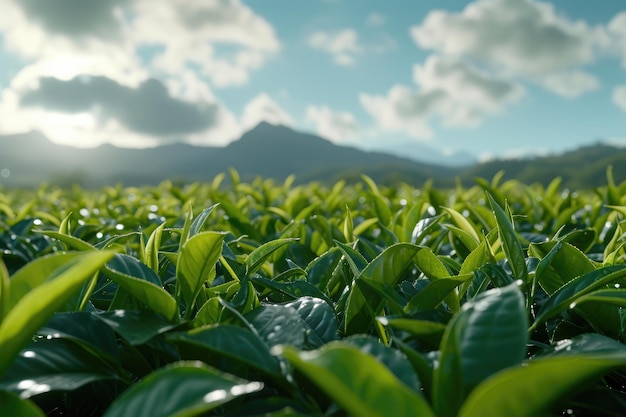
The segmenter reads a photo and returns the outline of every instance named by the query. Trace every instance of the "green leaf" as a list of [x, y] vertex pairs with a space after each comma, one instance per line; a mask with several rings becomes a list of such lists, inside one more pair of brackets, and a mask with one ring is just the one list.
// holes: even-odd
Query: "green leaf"
[[[564, 310], [572, 307], [575, 300], [587, 294], [626, 277], [626, 265], [621, 264], [607, 267], [592, 271], [570, 281], [549, 297], [537, 314], [535, 321], [531, 329], [560, 313]], [[585, 315], [593, 314], [591, 311]]]
[[104, 417], [132, 416], [137, 417], [189, 417], [206, 415], [206, 412], [238, 397], [259, 391], [264, 387], [262, 382], [250, 382], [223, 374], [198, 362], [179, 362], [154, 372], [122, 394], [105, 412]]
[[[478, 386], [469, 396], [459, 413], [459, 417], [489, 416], [532, 417], [542, 415], [558, 406], [567, 408], [563, 400], [574, 395], [608, 372], [626, 367], [626, 347], [606, 337], [602, 342], [601, 335], [595, 337], [584, 339], [579, 343], [564, 343], [564, 349], [552, 356], [530, 360], [521, 366], [505, 370], [495, 375]], [[586, 347], [587, 342], [591, 345]]]
[[524, 360], [526, 354], [527, 326], [524, 298], [517, 286], [513, 284], [508, 287], [493, 289], [477, 297], [474, 301], [465, 303], [461, 312], [455, 316], [447, 328], [442, 341], [440, 363], [434, 374], [433, 402], [439, 417], [452, 417], [456, 416], [465, 398], [477, 385], [490, 376], [506, 368], [518, 365]]
[[261, 278], [254, 278], [250, 281], [255, 285], [257, 285], [274, 290], [284, 295], [290, 299], [297, 299], [304, 296], [309, 296], [322, 299], [328, 302], [331, 302], [326, 295], [315, 286], [306, 281], [302, 281], [298, 280], [285, 283], [275, 282], [269, 279]]
[[0, 323], [2, 323], [4, 317], [10, 308], [10, 305], [13, 305], [15, 303], [10, 302], [9, 291], [10, 282], [9, 275], [8, 271], [0, 256]]
[[283, 239], [278, 239], [265, 243], [254, 250], [248, 255], [244, 261], [244, 264], [246, 268], [246, 275], [250, 276], [259, 269], [268, 258], [277, 250], [283, 246], [298, 240], [298, 238], [287, 238]]
[[300, 349], [304, 346], [305, 339], [307, 330], [298, 312], [292, 307], [281, 305], [263, 305], [256, 308], [244, 316], [248, 321], [256, 330], [258, 334], [270, 348], [279, 344], [290, 345]]
[[300, 317], [307, 327], [306, 339], [308, 344], [313, 348], [317, 348], [338, 338], [338, 325], [336, 316], [331, 306], [325, 301], [321, 299], [308, 296], [303, 296], [285, 305], [296, 310]]
[[98, 319], [95, 313], [85, 312], [67, 312], [65, 313], [55, 313], [47, 323], [37, 333], [38, 336], [44, 336], [48, 338], [61, 338], [72, 341], [87, 350], [108, 361], [113, 364], [119, 363], [119, 348], [113, 331], [104, 323]]
[[[21, 298], [6, 315], [4, 320], [0, 325], [0, 349], [3, 353], [0, 357], [0, 377], [7, 370], [16, 355], [30, 341], [33, 334], [48, 321], [52, 314], [64, 305], [84, 283], [108, 261], [113, 257], [113, 252], [88, 252], [70, 260], [56, 270], [53, 278], [36, 287]], [[60, 254], [46, 258], [40, 265], [41, 270], [46, 270], [46, 262], [56, 264], [57, 260], [54, 256], [64, 256]]]
[[54, 231], [49, 231], [37, 230], [36, 232], [46, 236], [54, 238], [60, 241], [65, 244], [70, 248], [74, 250], [81, 251], [91, 251], [96, 250], [94, 246], [83, 240], [75, 237], [68, 234], [61, 233]]
[[280, 352], [291, 364], [338, 404], [351, 416], [368, 417], [385, 417], [389, 416], [400, 417], [434, 417], [435, 415], [427, 403], [419, 394], [397, 379], [392, 372], [373, 357], [355, 347], [339, 342], [332, 342], [318, 351], [300, 352], [287, 346]]
[[0, 391], [0, 403], [3, 413], [7, 416], [32, 417], [45, 417], [45, 414], [30, 400], [20, 398], [20, 397], [12, 393]]
[[472, 225], [467, 218], [457, 211], [451, 208], [443, 207], [443, 208], [450, 216], [457, 227], [466, 234], [463, 236], [467, 236], [471, 239], [462, 238], [460, 234], [459, 237], [470, 251], [475, 249], [475, 247], [479, 244], [481, 240], [478, 234], [475, 229]]
[[364, 268], [356, 279], [352, 286], [348, 300], [346, 309], [345, 330], [345, 334], [366, 333], [376, 316], [382, 307], [382, 298], [379, 296], [374, 299], [365, 300], [362, 291], [356, 283], [360, 278], [365, 278], [383, 283], [391, 286], [395, 285], [407, 269], [412, 264], [414, 256], [422, 249], [415, 245], [407, 243], [397, 243], [387, 248]]
[[179, 255], [176, 269], [177, 287], [186, 303], [187, 313], [185, 316], [189, 318], [194, 306], [199, 293], [206, 282], [210, 286], [215, 276], [217, 262], [222, 253], [222, 244], [225, 237], [224, 233], [216, 232], [202, 232], [189, 238], [183, 246]]
[[156, 273], [159, 273], [159, 268], [158, 253], [161, 245], [161, 241], [163, 230], [165, 226], [165, 221], [155, 229], [151, 234], [146, 244], [144, 262], [146, 266]]
[[402, 382], [407, 386], [417, 392], [421, 391], [421, 385], [418, 374], [414, 370], [406, 356], [400, 351], [384, 345], [377, 339], [373, 337], [357, 335], [343, 339], [342, 342], [356, 347], [362, 352], [371, 355], [380, 363], [386, 367]]
[[415, 261], [418, 267], [429, 279], [433, 280], [442, 279], [450, 276], [450, 273], [443, 263], [431, 249], [427, 247], [423, 247], [419, 252], [415, 258]]
[[142, 310], [119, 310], [95, 313], [93, 316], [105, 323], [116, 333], [132, 345], [140, 345], [145, 343], [160, 334], [163, 334], [177, 327], [160, 315], [153, 311], [144, 309]]
[[202, 229], [208, 218], [215, 209], [220, 203], [216, 203], [203, 210], [193, 221], [189, 227], [188, 238], [190, 238], [198, 234]]
[[11, 309], [27, 294], [31, 291], [54, 277], [54, 273], [82, 254], [79, 252], [68, 252], [66, 253], [57, 253], [39, 258], [32, 261], [27, 264], [15, 273], [10, 279], [9, 290], [6, 294], [6, 305], [4, 305], [5, 315]]
[[206, 326], [186, 332], [171, 333], [166, 337], [180, 348], [182, 357], [188, 359], [200, 359], [207, 360], [211, 357], [220, 356], [233, 359], [250, 367], [275, 377], [281, 377], [282, 373], [280, 366], [276, 358], [270, 355], [268, 347], [261, 338], [250, 331], [230, 324], [221, 324], [223, 325]]
[[487, 192], [487, 196], [495, 217], [498, 227], [498, 233], [503, 245], [504, 252], [509, 262], [512, 271], [515, 278], [521, 280], [526, 286], [528, 279], [528, 274], [525, 257], [520, 241], [516, 233], [509, 217], [496, 201], [492, 195]]
[[[108, 264], [104, 271], [105, 275], [110, 279], [118, 284], [118, 286], [126, 291], [140, 302], [159, 314], [161, 314], [170, 320], [174, 320], [177, 315], [177, 309], [176, 302], [173, 297], [158, 284], [153, 282], [154, 276], [152, 271], [147, 268], [138, 266], [142, 264], [136, 259], [126, 255], [121, 255], [117, 254], [112, 262]], [[129, 273], [136, 273], [136, 276], [129, 275]], [[150, 275], [145, 271], [151, 271]]]
[[337, 247], [343, 255], [343, 258], [348, 265], [352, 273], [355, 277], [359, 276], [362, 270], [366, 267], [368, 262], [365, 258], [360, 252], [348, 245], [338, 241], [334, 241]]
[[462, 275], [436, 280], [431, 282], [408, 302], [405, 308], [405, 312], [408, 314], [413, 314], [421, 311], [432, 310], [439, 306], [444, 300], [454, 289], [472, 279], [474, 275], [470, 273], [468, 274]]
[[597, 302], [601, 303], [614, 305], [620, 307], [626, 307], [626, 289], [604, 289], [600, 290], [594, 291], [574, 300], [572, 304], [578, 305], [587, 302]]
[[354, 227], [351, 212], [348, 206], [346, 204], [346, 216], [343, 223], [343, 231], [346, 243], [347, 242], [353, 242], [354, 240]]
[[[450, 273], [441, 260], [430, 248], [425, 247], [420, 251], [418, 252], [415, 258], [415, 262], [420, 270], [430, 279], [434, 281], [450, 277]], [[460, 309], [460, 302], [456, 292], [449, 292], [445, 299], [448, 306], [453, 313]]]
[[360, 176], [367, 185], [370, 190], [370, 197], [372, 201], [376, 214], [381, 224], [385, 226], [389, 225], [391, 218], [391, 212], [389, 207], [389, 203], [383, 197], [374, 181], [371, 178], [364, 174]]
[[377, 319], [382, 325], [391, 327], [395, 329], [405, 331], [418, 339], [427, 343], [434, 347], [439, 345], [446, 329], [446, 324], [432, 321], [424, 320], [400, 318], [378, 317]]
[[66, 339], [53, 338], [49, 339], [44, 338], [33, 343], [24, 350], [11, 365], [0, 381], [0, 389], [8, 390], [19, 394], [23, 398], [28, 398], [51, 391], [71, 391], [91, 382], [122, 379], [109, 362], [104, 360], [99, 356], [97, 351], [91, 352]]
[[[537, 244], [531, 244], [529, 247], [529, 253], [538, 258], [542, 259], [550, 254], [548, 259], [549, 263], [536, 272], [536, 279], [547, 294], [552, 294], [565, 284], [575, 278], [584, 274], [595, 270], [596, 268], [592, 261], [582, 252], [570, 244], [565, 242], [553, 241]], [[555, 246], [557, 252], [550, 253]]]

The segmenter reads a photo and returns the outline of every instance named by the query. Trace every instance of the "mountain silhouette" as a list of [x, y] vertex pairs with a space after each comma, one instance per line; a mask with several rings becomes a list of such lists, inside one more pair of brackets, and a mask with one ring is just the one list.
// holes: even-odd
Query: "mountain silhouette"
[[[454, 167], [425, 163], [382, 152], [370, 152], [346, 146], [340, 146], [313, 134], [299, 132], [287, 127], [262, 122], [239, 139], [223, 147], [204, 147], [179, 143], [144, 149], [121, 148], [106, 144], [95, 148], [84, 149], [54, 144], [39, 132], [0, 136], [0, 185], [12, 187], [33, 187], [44, 182], [62, 185], [78, 184], [89, 187], [120, 183], [127, 185], [154, 185], [168, 179], [183, 182], [210, 181], [218, 174], [234, 168], [245, 181], [258, 176], [282, 180], [293, 173], [299, 183], [314, 181], [332, 182], [342, 179], [357, 181], [363, 173], [382, 184], [396, 184], [401, 181], [418, 187], [429, 179], [434, 179], [435, 185], [444, 187], [453, 186], [456, 179], [465, 185], [472, 185], [476, 177], [491, 179], [500, 169], [505, 171], [504, 179], [515, 178], [529, 184], [535, 182], [547, 184], [558, 176], [562, 177], [564, 186], [586, 188], [606, 184], [606, 167], [613, 164], [616, 183], [626, 179], [626, 151], [622, 148], [599, 143], [557, 155], [510, 160], [496, 160], [464, 167]], [[407, 145], [407, 155], [416, 151]]]

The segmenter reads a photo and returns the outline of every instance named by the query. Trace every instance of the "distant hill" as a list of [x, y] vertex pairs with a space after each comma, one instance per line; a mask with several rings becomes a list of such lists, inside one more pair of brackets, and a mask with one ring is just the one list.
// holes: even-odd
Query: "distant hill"
[[[74, 183], [89, 187], [97, 187], [104, 184], [145, 185], [156, 184], [167, 179], [186, 182], [209, 181], [220, 172], [227, 172], [230, 167], [235, 168], [243, 178], [248, 180], [258, 176], [281, 180], [294, 173], [298, 182], [318, 181], [333, 182], [339, 179], [358, 180], [362, 172], [382, 184], [392, 184], [401, 181], [419, 186], [431, 177], [437, 186], [452, 186], [457, 177], [466, 185], [472, 185], [476, 177], [490, 178], [501, 170], [505, 170], [505, 178], [516, 178], [527, 183], [549, 183], [556, 175], [563, 178], [563, 185], [575, 188], [586, 188], [605, 184], [606, 165], [613, 164], [616, 181], [626, 180], [626, 150], [600, 143], [558, 155], [512, 160], [495, 160], [466, 167], [453, 167], [417, 162], [412, 159], [380, 152], [368, 152], [345, 146], [339, 146], [315, 135], [298, 132], [286, 127], [262, 123], [225, 147], [201, 147], [184, 144], [175, 144], [146, 149], [132, 149], [103, 145], [96, 148], [82, 149], [54, 144], [38, 132], [0, 137], [0, 183], [9, 186], [35, 186], [42, 182], [70, 185]], [[414, 151], [407, 146], [407, 155]]]
[[613, 165], [613, 172], [616, 182], [626, 181], [626, 149], [601, 143], [597, 143], [560, 154], [538, 157], [508, 160], [494, 160], [475, 165], [462, 171], [462, 177], [465, 183], [469, 183], [476, 177], [491, 178], [499, 171], [504, 171], [504, 179], [517, 179], [525, 183], [539, 183], [546, 185], [557, 176], [562, 178], [564, 186], [574, 189], [595, 187], [606, 184], [606, 170], [609, 165]]
[[167, 179], [183, 181], [209, 181], [217, 174], [234, 167], [245, 180], [258, 176], [282, 179], [293, 173], [299, 182], [315, 180], [330, 181], [364, 172], [382, 183], [403, 180], [409, 182], [422, 182], [432, 177], [441, 179], [443, 185], [451, 184], [456, 170], [452, 168], [420, 163], [410, 159], [378, 152], [368, 152], [345, 146], [338, 146], [318, 136], [298, 132], [283, 126], [261, 123], [237, 140], [222, 148], [176, 144], [139, 150], [104, 145], [94, 148], [82, 149], [53, 144], [38, 132], [0, 137], [0, 169], [8, 169], [12, 175], [5, 178], [0, 177], [0, 182], [10, 186], [33, 186], [44, 181], [66, 185], [76, 182], [86, 186], [96, 186], [120, 182], [126, 185], [156, 184]]

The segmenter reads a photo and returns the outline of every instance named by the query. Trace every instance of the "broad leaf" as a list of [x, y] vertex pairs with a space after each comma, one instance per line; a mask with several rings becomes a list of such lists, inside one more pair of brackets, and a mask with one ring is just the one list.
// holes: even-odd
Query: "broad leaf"
[[97, 351], [91, 352], [68, 340], [62, 339], [44, 339], [33, 343], [24, 350], [12, 364], [0, 381], [0, 389], [8, 390], [19, 394], [23, 398], [28, 398], [51, 391], [71, 391], [91, 382], [107, 380], [122, 380], [122, 378], [111, 364], [98, 356]]
[[157, 283], [153, 282], [155, 278], [154, 272], [144, 266], [136, 259], [126, 255], [116, 255], [114, 261], [108, 264], [104, 271], [108, 277], [140, 302], [156, 312], [173, 321], [177, 315], [177, 308], [175, 299]]
[[291, 364], [344, 409], [349, 416], [370, 417], [411, 417], [415, 416], [426, 417], [434, 417], [435, 415], [425, 400], [416, 392], [396, 378], [391, 371], [370, 355], [357, 348], [341, 342], [332, 342], [318, 351], [300, 352], [287, 346], [280, 352]]
[[189, 318], [197, 297], [205, 283], [210, 286], [215, 276], [215, 271], [217, 262], [222, 253], [222, 245], [225, 235], [217, 232], [202, 232], [189, 238], [183, 246], [178, 258], [176, 270], [177, 283], [177, 287], [186, 303], [187, 313], [187, 317]]
[[521, 366], [505, 370], [495, 375], [478, 386], [470, 395], [460, 411], [459, 417], [490, 416], [531, 417], [542, 415], [560, 405], [563, 408], [567, 408], [563, 400], [574, 395], [608, 372], [626, 367], [626, 347], [618, 342], [599, 335], [564, 344], [564, 349], [549, 357], [533, 359]]
[[137, 417], [189, 417], [206, 415], [206, 412], [238, 397], [259, 391], [263, 388], [262, 382], [250, 382], [223, 374], [198, 362], [180, 362], [154, 372], [122, 394], [109, 408], [105, 413], [104, 417], [130, 416]]
[[[8, 369], [13, 359], [23, 347], [27, 345], [34, 333], [49, 320], [53, 313], [62, 307], [86, 281], [108, 261], [112, 258], [113, 252], [88, 252], [70, 260], [54, 272], [53, 278], [36, 287], [21, 298], [8, 313], [0, 326], [0, 349], [3, 353], [0, 357], [0, 376]], [[46, 258], [43, 262], [58, 263], [54, 256], [64, 256], [60, 254]], [[42, 270], [46, 270], [45, 264], [40, 264]]]
[[389, 285], [395, 285], [402, 275], [412, 263], [414, 256], [422, 249], [416, 245], [405, 243], [398, 243], [387, 248], [367, 265], [356, 279], [352, 286], [346, 309], [345, 328], [345, 334], [352, 334], [366, 332], [373, 322], [374, 318], [378, 313], [382, 307], [382, 300], [379, 296], [375, 299], [365, 299], [360, 288], [355, 282], [361, 278], [365, 278], [373, 280]]
[[490, 290], [463, 306], [463, 310], [458, 314], [448, 326], [442, 341], [440, 363], [434, 375], [434, 383], [433, 402], [440, 417], [455, 417], [465, 398], [479, 383], [500, 370], [520, 364], [526, 355], [527, 327], [524, 298], [517, 286], [514, 284], [507, 287]]
[[233, 359], [252, 368], [273, 376], [281, 376], [281, 369], [276, 358], [270, 355], [268, 346], [263, 342], [261, 338], [250, 331], [237, 326], [225, 324], [221, 325], [203, 327], [187, 332], [170, 333], [167, 339], [179, 346], [183, 358], [208, 360], [212, 357], [221, 356]]
[[493, 211], [498, 227], [498, 233], [503, 246], [504, 252], [509, 262], [515, 278], [520, 280], [527, 285], [528, 273], [524, 253], [519, 239], [509, 217], [490, 193], [486, 193]]

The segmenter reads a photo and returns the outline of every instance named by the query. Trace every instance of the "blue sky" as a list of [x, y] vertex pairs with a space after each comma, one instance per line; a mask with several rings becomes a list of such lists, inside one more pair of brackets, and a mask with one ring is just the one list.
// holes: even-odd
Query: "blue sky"
[[170, 0], [114, 0], [94, 2], [79, 0], [4, 0], [0, 22], [0, 135], [39, 129], [53, 141], [76, 146], [95, 146], [108, 142], [119, 146], [144, 147], [179, 141], [203, 145], [225, 145], [262, 120], [321, 135], [335, 143], [445, 162], [447, 155], [468, 153], [479, 159], [559, 152], [603, 140], [626, 145], [626, 7], [615, 0], [551, 0], [404, 1], [356, 0]]

